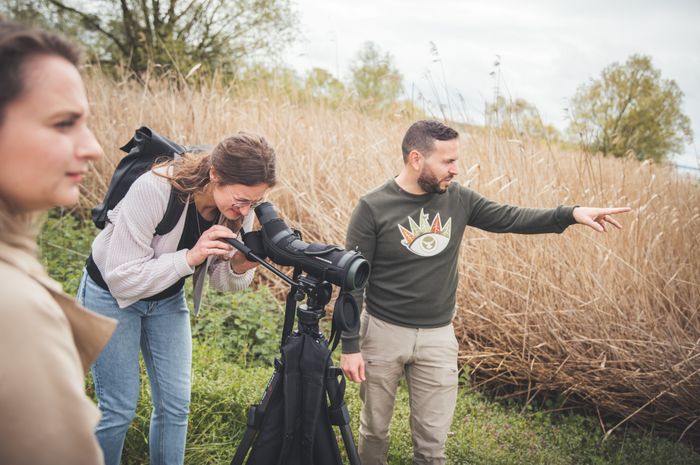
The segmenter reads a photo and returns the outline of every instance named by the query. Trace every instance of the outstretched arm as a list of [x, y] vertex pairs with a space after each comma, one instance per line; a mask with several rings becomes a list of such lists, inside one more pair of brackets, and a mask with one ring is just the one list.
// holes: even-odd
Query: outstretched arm
[[573, 211], [574, 218], [578, 224], [582, 224], [590, 227], [598, 232], [602, 233], [607, 232], [611, 225], [619, 229], [623, 229], [621, 225], [612, 215], [616, 215], [621, 213], [625, 213], [631, 211], [630, 207], [607, 208], [585, 207], [576, 207]]

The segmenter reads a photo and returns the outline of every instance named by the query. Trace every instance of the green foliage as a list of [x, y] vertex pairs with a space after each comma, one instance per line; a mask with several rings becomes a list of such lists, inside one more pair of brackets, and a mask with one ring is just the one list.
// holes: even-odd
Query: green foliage
[[324, 69], [320, 68], [314, 68], [307, 73], [304, 86], [307, 93], [311, 97], [328, 103], [335, 104], [340, 103], [347, 95], [347, 91], [343, 83], [334, 77], [331, 73]]
[[570, 102], [571, 123], [568, 131], [580, 140], [588, 150], [618, 157], [631, 153], [639, 159], [662, 160], [671, 153], [681, 153], [684, 142], [692, 142], [693, 137], [689, 118], [681, 111], [683, 93], [674, 80], [661, 79], [661, 72], [652, 65], [651, 58], [647, 56], [632, 55], [624, 65], [614, 63], [603, 70], [600, 78], [580, 87]]
[[501, 96], [498, 96], [495, 102], [488, 105], [486, 111], [486, 118], [487, 126], [500, 128], [510, 134], [514, 133], [519, 135], [524, 134], [536, 139], [541, 139], [550, 142], [560, 142], [561, 136], [556, 128], [543, 122], [537, 108], [532, 104], [523, 99], [508, 100]]
[[243, 366], [271, 366], [273, 360], [279, 353], [279, 347], [284, 315], [280, 306], [267, 287], [262, 287], [257, 290], [248, 290], [226, 294], [209, 289], [204, 300], [202, 311], [195, 321], [192, 327], [194, 337], [207, 344], [221, 350], [227, 361]]
[[293, 39], [297, 20], [288, 0], [125, 0], [118, 2], [107, 0], [35, 0], [24, 3], [2, 0], [2, 10], [17, 18], [33, 20], [66, 32], [66, 23], [94, 53], [95, 59], [104, 64], [125, 64], [132, 71], [140, 75], [150, 69], [161, 71], [175, 68], [183, 75], [199, 64], [209, 69], [221, 70], [233, 75], [256, 55], [275, 56]]
[[[687, 446], [627, 428], [605, 440], [596, 418], [570, 414], [557, 414], [531, 408], [523, 409], [516, 406], [504, 406], [467, 387], [461, 386], [451, 430], [446, 443], [447, 463], [463, 465], [622, 465], [700, 465], [700, 457]], [[407, 387], [403, 381], [398, 389], [390, 432], [390, 444], [387, 463], [411, 465], [413, 457]], [[352, 426], [357, 438], [361, 405], [358, 385], [349, 382], [346, 398], [352, 419]]]
[[463, 390], [455, 412], [452, 431], [447, 443], [447, 453], [452, 463], [471, 464], [518, 465], [522, 464], [561, 465], [618, 465], [634, 463], [638, 465], [685, 464], [700, 464], [700, 457], [686, 446], [657, 438], [629, 429], [604, 440], [596, 418], [571, 414], [553, 414], [530, 408], [524, 409], [504, 406], [486, 399], [483, 395]]
[[402, 83], [403, 79], [400, 73], [393, 64], [393, 58], [389, 52], [383, 54], [377, 45], [372, 42], [366, 42], [356, 56], [350, 68], [352, 79], [350, 86], [367, 108], [383, 108], [396, 102], [402, 90]]
[[38, 238], [40, 249], [40, 258], [51, 277], [62, 284], [65, 292], [71, 295], [76, 295], [85, 262], [89, 255], [91, 244], [98, 231], [91, 223], [82, 221], [78, 218], [59, 209], [51, 211]]
[[49, 29], [55, 28], [57, 24], [61, 24], [60, 31], [68, 36], [78, 36], [83, 30], [81, 22], [68, 12], [55, 10], [50, 3], [44, 0], [0, 0], [0, 14], [21, 22]]
[[281, 65], [269, 66], [257, 63], [250, 66], [240, 71], [236, 81], [236, 87], [245, 93], [246, 90], [258, 95], [262, 94], [282, 96], [288, 97], [292, 99], [300, 93], [302, 89], [301, 79], [293, 69]]

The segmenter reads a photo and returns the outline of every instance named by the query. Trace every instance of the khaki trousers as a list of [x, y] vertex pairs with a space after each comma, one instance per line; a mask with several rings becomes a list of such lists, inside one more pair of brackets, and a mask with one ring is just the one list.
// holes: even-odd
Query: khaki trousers
[[360, 421], [359, 454], [363, 465], [386, 465], [389, 442], [389, 430], [396, 392], [401, 377], [405, 375], [409, 393], [411, 426], [414, 455], [413, 465], [437, 465], [445, 463], [444, 445], [452, 420], [456, 401], [458, 380], [457, 369], [458, 344], [452, 324], [438, 328], [410, 328], [394, 325], [373, 316], [364, 311], [361, 319], [360, 342], [361, 352], [365, 361], [366, 377], [360, 388], [360, 395], [363, 403]]

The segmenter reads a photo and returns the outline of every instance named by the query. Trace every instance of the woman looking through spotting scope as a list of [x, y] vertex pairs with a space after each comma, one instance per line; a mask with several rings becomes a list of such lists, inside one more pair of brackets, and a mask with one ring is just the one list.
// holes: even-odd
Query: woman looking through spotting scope
[[[139, 353], [143, 355], [150, 383], [153, 405], [149, 435], [150, 463], [183, 464], [190, 397], [192, 348], [189, 310], [185, 301], [184, 280], [193, 274], [194, 310], [198, 313], [205, 275], [209, 275], [210, 285], [222, 291], [239, 291], [250, 285], [257, 262], [249, 261], [223, 240], [237, 238], [241, 228], [251, 229], [253, 218], [252, 210], [261, 200], [266, 191], [275, 184], [275, 152], [263, 137], [243, 132], [222, 140], [210, 153], [187, 154], [156, 166], [136, 179], [120, 202], [108, 213], [105, 228], [94, 241], [78, 293], [79, 300], [90, 310], [119, 320], [117, 330], [92, 370], [99, 406], [103, 416], [97, 428], [97, 435], [108, 465], [119, 464], [126, 433], [134, 417], [139, 393]], [[156, 229], [166, 213], [173, 189], [185, 205], [178, 220], [169, 232], [157, 234]]]

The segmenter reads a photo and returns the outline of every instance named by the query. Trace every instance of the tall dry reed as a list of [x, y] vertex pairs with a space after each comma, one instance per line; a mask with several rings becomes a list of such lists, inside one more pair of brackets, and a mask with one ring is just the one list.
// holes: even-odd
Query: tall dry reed
[[[559, 205], [631, 206], [634, 211], [619, 218], [625, 229], [602, 235], [583, 227], [571, 227], [562, 235], [531, 236], [490, 234], [470, 228], [462, 245], [456, 326], [461, 345], [460, 362], [471, 367], [476, 381], [512, 385], [520, 392], [563, 391], [620, 420], [666, 425], [686, 434], [697, 434], [700, 424], [700, 206], [699, 186], [662, 166], [623, 159], [608, 159], [577, 153], [554, 152], [526, 139], [500, 135], [493, 129], [463, 129], [460, 152], [460, 181], [494, 200], [523, 206], [548, 207]], [[92, 125], [107, 154], [87, 186], [84, 206], [91, 206], [103, 193], [107, 180], [121, 153], [116, 148], [129, 139], [136, 127], [145, 124], [183, 143], [212, 143], [240, 129], [265, 135], [278, 150], [280, 185], [269, 195], [290, 225], [303, 231], [306, 241], [342, 244], [349, 215], [359, 196], [401, 169], [400, 140], [413, 119], [405, 115], [383, 114], [370, 117], [354, 108], [336, 108], [292, 99], [280, 91], [227, 87], [215, 80], [197, 90], [158, 81], [112, 81], [96, 72], [87, 79], [93, 114]]]

